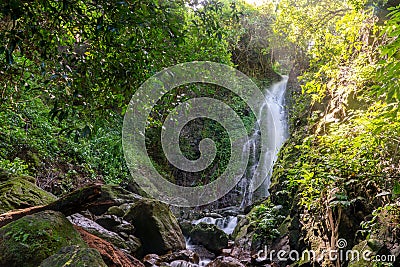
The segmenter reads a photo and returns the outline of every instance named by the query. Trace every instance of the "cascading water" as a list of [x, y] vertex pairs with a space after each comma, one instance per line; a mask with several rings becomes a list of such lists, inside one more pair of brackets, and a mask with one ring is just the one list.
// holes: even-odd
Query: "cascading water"
[[[287, 76], [283, 76], [281, 81], [274, 84], [265, 91], [265, 100], [260, 110], [259, 119], [255, 127], [254, 132], [243, 149], [249, 149], [249, 165], [246, 173], [239, 183], [237, 187], [243, 197], [240, 206], [242, 210], [247, 206], [251, 204], [253, 200], [252, 178], [258, 167], [260, 155], [260, 130], [259, 126], [261, 121], [265, 122], [269, 126], [274, 125], [274, 133], [267, 134], [269, 150], [265, 152], [272, 156], [272, 161], [275, 162], [279, 151], [288, 136], [287, 118], [284, 106], [285, 104], [285, 95], [288, 78]], [[215, 225], [229, 235], [233, 232], [238, 222], [238, 217], [229, 215], [224, 217], [220, 215], [222, 217], [211, 217], [207, 216], [199, 219], [192, 222], [192, 224], [197, 224], [202, 222]], [[268, 196], [268, 188], [270, 183], [271, 171], [267, 174], [264, 182], [258, 190], [260, 197]], [[190, 239], [186, 239], [186, 245], [187, 249], [196, 251], [196, 246], [191, 244]], [[202, 257], [199, 266], [205, 266], [210, 262], [210, 258]], [[270, 108], [266, 113], [266, 108]]]
[[216, 226], [227, 234], [229, 235], [232, 234], [236, 226], [238, 221], [237, 216], [229, 216], [225, 217], [218, 218], [208, 217], [204, 217], [198, 220], [191, 222], [195, 225], [202, 222], [204, 223], [217, 225]]
[[[270, 144], [275, 144], [273, 151], [266, 151], [272, 155], [273, 162], [276, 161], [279, 150], [287, 138], [288, 137], [287, 118], [284, 106], [285, 104], [285, 93], [288, 80], [288, 76], [283, 76], [281, 81], [274, 84], [265, 92], [266, 96], [263, 105], [260, 110], [259, 119], [255, 127], [253, 135], [251, 136], [244, 149], [249, 149], [250, 153], [250, 163], [246, 175], [240, 182], [238, 186], [242, 196], [243, 196], [242, 201], [240, 206], [242, 209], [251, 204], [253, 199], [253, 193], [252, 182], [251, 180], [258, 166], [259, 151], [258, 149], [260, 137], [260, 131], [259, 127], [261, 120], [266, 120], [267, 125], [275, 125], [275, 134], [267, 135], [268, 140], [266, 141]], [[268, 195], [268, 189], [270, 182], [271, 172], [269, 172], [263, 184], [259, 190], [261, 198]], [[270, 116], [263, 116], [265, 108], [269, 107]]]

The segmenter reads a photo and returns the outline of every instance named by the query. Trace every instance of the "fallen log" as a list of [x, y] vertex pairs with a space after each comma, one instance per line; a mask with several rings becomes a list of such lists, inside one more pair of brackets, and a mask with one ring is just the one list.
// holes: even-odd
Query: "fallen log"
[[11, 222], [23, 217], [27, 215], [30, 215], [41, 211], [48, 210], [58, 211], [62, 213], [66, 216], [68, 216], [83, 210], [87, 208], [87, 206], [101, 196], [101, 184], [95, 184], [90, 186], [79, 189], [72, 192], [47, 205], [31, 207], [8, 212], [0, 215], [0, 228], [6, 225]]

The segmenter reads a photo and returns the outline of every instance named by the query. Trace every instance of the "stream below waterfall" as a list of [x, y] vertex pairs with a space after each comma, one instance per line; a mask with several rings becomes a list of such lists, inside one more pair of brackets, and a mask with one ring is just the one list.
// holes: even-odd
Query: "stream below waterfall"
[[[232, 207], [232, 212], [228, 213], [224, 212], [220, 214], [216, 211], [195, 220], [191, 221], [192, 225], [196, 225], [200, 223], [204, 223], [214, 225], [218, 228], [223, 231], [229, 236], [233, 233], [241, 215], [237, 211], [239, 210], [243, 212], [244, 208], [251, 205], [254, 200], [255, 195], [252, 187], [252, 178], [259, 164], [260, 152], [260, 130], [259, 126], [262, 119], [268, 125], [274, 125], [275, 134], [267, 134], [268, 144], [274, 144], [273, 148], [268, 151], [272, 156], [273, 162], [275, 162], [280, 148], [288, 137], [287, 116], [285, 108], [285, 93], [288, 80], [288, 76], [282, 76], [282, 80], [273, 84], [265, 90], [265, 100], [260, 110], [260, 115], [253, 132], [246, 145], [250, 152], [250, 159], [247, 172], [237, 185], [237, 189], [240, 193], [242, 197], [241, 203], [238, 203], [238, 207]], [[268, 196], [268, 191], [272, 170], [266, 174], [264, 182], [256, 192], [258, 198], [264, 198]], [[187, 249], [194, 251], [199, 252], [199, 246], [192, 244], [190, 237], [186, 237], [186, 243]], [[200, 261], [199, 266], [206, 266], [212, 259], [200, 253]], [[269, 107], [269, 114], [264, 110]], [[269, 116], [265, 116], [266, 112]]]

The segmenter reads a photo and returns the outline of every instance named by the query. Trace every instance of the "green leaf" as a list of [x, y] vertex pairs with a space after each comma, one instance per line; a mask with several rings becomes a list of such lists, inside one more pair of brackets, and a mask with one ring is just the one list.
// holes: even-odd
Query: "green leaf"
[[400, 183], [397, 181], [396, 181], [392, 190], [392, 195], [395, 197], [400, 195]]

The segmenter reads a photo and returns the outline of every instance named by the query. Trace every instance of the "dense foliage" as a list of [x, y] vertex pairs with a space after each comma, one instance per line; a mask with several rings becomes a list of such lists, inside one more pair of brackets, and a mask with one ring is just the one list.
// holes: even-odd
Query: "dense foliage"
[[[400, 167], [400, 119], [398, 103], [400, 99], [400, 5], [396, 0], [292, 0], [270, 1], [257, 8], [235, 0], [173, 1], [153, 0], [109, 1], [105, 0], [41, 1], [8, 0], [0, 4], [0, 168], [14, 173], [35, 175], [39, 185], [58, 194], [85, 183], [97, 180], [108, 182], [129, 182], [121, 145], [121, 128], [126, 107], [133, 93], [145, 80], [164, 68], [179, 63], [197, 60], [207, 60], [233, 65], [265, 86], [279, 77], [274, 72], [290, 72], [290, 124], [291, 136], [283, 148], [274, 169], [273, 195], [270, 201], [254, 208], [250, 217], [254, 222], [256, 240], [269, 243], [283, 234], [277, 229], [291, 230], [278, 225], [292, 223], [299, 227], [297, 239], [309, 246], [325, 242], [333, 249], [345, 217], [355, 213], [346, 230], [351, 245], [370, 237], [380, 229], [394, 223], [393, 218], [383, 221], [382, 216], [398, 208]], [[189, 175], [172, 167], [164, 156], [159, 142], [162, 123], [169, 111], [182, 102], [194, 96], [212, 96], [229, 104], [241, 117], [250, 135], [254, 125], [254, 116], [238, 96], [216, 86], [193, 84], [177, 88], [161, 99], [151, 113], [146, 134], [149, 153], [157, 169], [173, 182], [185, 185], [205, 185], [220, 175], [229, 160], [229, 138], [220, 125], [210, 120], [197, 120], [186, 126], [181, 137], [181, 149], [188, 158], [195, 159], [199, 156], [198, 141], [209, 136], [217, 143], [216, 161], [204, 172]], [[398, 222], [392, 229], [397, 238], [400, 234]]]
[[[253, 30], [249, 20], [257, 20], [259, 14], [267, 14], [266, 10], [258, 10], [240, 1], [159, 1], [155, 0], [137, 1], [25, 1], [13, 0], [0, 3], [0, 116], [3, 123], [0, 127], [0, 167], [11, 171], [36, 176], [41, 186], [60, 193], [73, 187], [97, 179], [109, 182], [120, 182], [129, 177], [123, 157], [121, 142], [121, 128], [126, 106], [136, 89], [148, 78], [164, 68], [179, 63], [197, 60], [208, 60], [231, 65], [242, 63], [240, 49], [247, 45], [252, 57], [241, 71], [272, 80], [268, 51], [264, 48], [269, 34], [262, 37], [253, 45], [247, 37]], [[241, 115], [248, 130], [252, 129], [254, 117], [240, 98], [221, 88], [210, 86], [194, 85], [178, 89], [159, 100], [149, 119], [147, 146], [155, 165], [168, 179], [177, 182], [182, 174], [167, 163], [158, 140], [162, 123], [171, 108], [193, 96], [214, 96], [228, 103]], [[215, 164], [205, 172], [193, 178], [189, 183], [206, 183], [219, 175], [229, 159], [229, 140], [223, 129], [214, 122], [202, 122], [194, 138], [214, 137], [219, 150]], [[189, 157], [196, 158], [198, 151], [195, 143], [188, 143], [183, 140], [182, 149]], [[261, 19], [257, 27], [257, 35], [263, 25]], [[263, 60], [260, 68], [258, 64], [259, 59]]]
[[[396, 88], [392, 85], [388, 91], [381, 87], [375, 95], [377, 85], [397, 80], [397, 75], [391, 69], [393, 62], [397, 62], [397, 39], [387, 33], [395, 30], [399, 22], [396, 12], [392, 12], [385, 26], [377, 26], [378, 18], [374, 15], [373, 10], [368, 8], [361, 10], [349, 8], [346, 13], [329, 22], [326, 28], [320, 30], [310, 41], [314, 45], [307, 47], [309, 66], [301, 78], [303, 93], [310, 97], [311, 105], [308, 109], [307, 138], [302, 140], [293, 138], [297, 143], [288, 144], [286, 148], [292, 151], [288, 154], [282, 153], [283, 158], [296, 154], [296, 161], [282, 168], [288, 173], [288, 183], [308, 187], [301, 192], [304, 198], [302, 203], [309, 205], [316, 205], [315, 199], [320, 197], [336, 186], [342, 187], [353, 181], [365, 185], [363, 179], [377, 182], [378, 190], [389, 190], [392, 185], [390, 177], [396, 177], [399, 172], [398, 166], [399, 156], [397, 151], [399, 119], [397, 113], [398, 103], [392, 99]], [[295, 131], [300, 134], [305, 131]]]
[[[374, 233], [372, 229], [390, 228], [395, 239], [399, 230], [390, 226], [394, 219], [389, 217], [386, 221], [379, 220], [380, 215], [391, 209], [398, 209], [396, 202], [400, 196], [399, 185], [400, 170], [398, 163], [400, 159], [399, 148], [398, 79], [398, 53], [400, 49], [398, 40], [399, 14], [400, 6], [390, 8], [390, 14], [386, 17], [379, 13], [385, 3], [374, 3], [363, 1], [322, 1], [312, 6], [305, 1], [281, 1], [281, 13], [276, 19], [275, 31], [297, 46], [296, 57], [301, 56], [301, 63], [306, 59], [307, 64], [303, 65], [303, 72], [299, 80], [301, 87], [301, 97], [295, 89], [291, 96], [296, 114], [292, 114], [292, 135], [281, 152], [273, 174], [278, 183], [273, 186], [275, 203], [291, 207], [290, 213], [300, 215], [304, 241], [307, 247], [324, 246], [328, 249], [334, 249], [339, 238], [345, 237], [351, 246], [364, 238], [369, 239]], [[322, 266], [329, 266], [340, 263], [326, 262]], [[346, 221], [347, 216], [352, 216], [350, 222]], [[365, 236], [356, 235], [361, 233]]]

